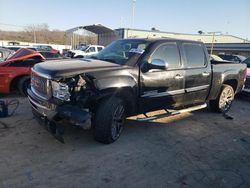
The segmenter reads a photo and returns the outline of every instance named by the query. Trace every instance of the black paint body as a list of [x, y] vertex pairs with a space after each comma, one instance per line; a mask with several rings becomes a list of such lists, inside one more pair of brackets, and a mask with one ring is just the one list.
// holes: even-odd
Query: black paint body
[[[181, 108], [204, 103], [210, 100], [216, 99], [220, 91], [222, 84], [226, 83], [231, 85], [237, 94], [242, 89], [244, 82], [244, 73], [246, 66], [242, 64], [228, 63], [210, 62], [208, 57], [207, 50], [202, 42], [171, 39], [140, 39], [149, 41], [150, 43], [138, 60], [134, 62], [130, 62], [126, 65], [120, 65], [104, 61], [94, 59], [68, 60], [61, 60], [34, 65], [36, 66], [32, 69], [36, 72], [43, 75], [47, 75], [48, 79], [55, 80], [65, 80], [80, 75], [90, 80], [89, 85], [92, 85], [90, 90], [94, 93], [89, 99], [84, 100], [85, 104], [78, 102], [67, 102], [67, 105], [77, 106], [81, 109], [90, 108], [97, 105], [99, 100], [105, 97], [116, 95], [123, 98], [128, 105], [128, 115], [133, 115], [163, 108]], [[161, 45], [167, 43], [177, 43], [180, 59], [181, 66], [177, 69], [161, 69], [151, 70], [148, 65], [151, 60], [151, 54]], [[205, 55], [205, 64], [203, 67], [189, 68], [182, 46], [183, 43], [197, 44], [201, 45]], [[46, 100], [42, 99], [29, 89], [29, 97], [37, 103], [42, 104], [50, 108], [50, 103], [57, 106], [64, 105], [64, 103], [59, 104], [52, 98]], [[124, 39], [127, 40], [139, 40], [137, 39]], [[85, 98], [86, 96], [79, 97]]]

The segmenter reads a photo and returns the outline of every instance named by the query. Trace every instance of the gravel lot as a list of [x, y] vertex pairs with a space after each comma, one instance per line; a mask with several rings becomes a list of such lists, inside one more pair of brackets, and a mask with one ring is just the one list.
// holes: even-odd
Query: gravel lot
[[13, 117], [0, 119], [0, 188], [37, 187], [93, 187], [97, 188], [108, 187], [193, 187], [250, 187], [250, 100], [237, 98], [229, 114], [234, 120], [226, 120], [222, 115], [213, 113], [208, 109], [146, 123], [140, 123], [133, 120], [128, 120], [124, 131], [119, 141], [109, 145], [103, 145], [93, 140], [91, 131], [86, 131], [70, 126], [66, 127], [65, 144], [58, 142], [34, 119], [27, 98], [5, 97], [3, 98], [19, 98], [20, 106]]

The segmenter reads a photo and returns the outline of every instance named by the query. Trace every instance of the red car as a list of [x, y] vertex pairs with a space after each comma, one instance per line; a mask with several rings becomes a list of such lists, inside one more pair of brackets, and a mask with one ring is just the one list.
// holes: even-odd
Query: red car
[[30, 84], [30, 80], [31, 68], [37, 63], [45, 61], [45, 58], [38, 52], [29, 49], [23, 48], [21, 48], [9, 58], [5, 61], [4, 62], [0, 62], [0, 93], [8, 93], [12, 91], [13, 90], [19, 90], [21, 94], [25, 96], [27, 93], [27, 88]]

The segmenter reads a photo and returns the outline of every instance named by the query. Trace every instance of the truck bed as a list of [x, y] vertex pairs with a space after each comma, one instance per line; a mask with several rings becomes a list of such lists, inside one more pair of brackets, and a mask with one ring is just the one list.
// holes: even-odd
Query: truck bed
[[244, 64], [235, 63], [231, 62], [219, 62], [213, 61], [211, 65], [212, 71], [212, 76], [210, 93], [208, 99], [211, 100], [216, 99], [220, 91], [220, 89], [225, 80], [231, 80], [232, 84], [235, 85], [234, 90], [236, 95], [239, 91], [243, 90], [242, 89], [244, 84], [244, 73], [246, 69], [246, 65]]

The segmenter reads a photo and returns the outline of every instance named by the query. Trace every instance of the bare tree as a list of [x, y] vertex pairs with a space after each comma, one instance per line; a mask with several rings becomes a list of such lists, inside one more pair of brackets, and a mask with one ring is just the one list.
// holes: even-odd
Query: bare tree
[[[49, 28], [48, 24], [44, 23], [43, 24], [29, 25], [25, 27], [23, 31], [1, 31], [0, 29], [0, 40], [5, 40], [22, 41], [27, 42], [46, 43], [50, 44], [49, 43], [69, 45], [71, 44], [71, 41], [72, 33], [67, 33], [63, 31], [59, 30], [49, 30]], [[79, 38], [78, 42], [81, 43], [92, 44], [96, 44], [97, 42], [97, 37], [92, 35], [80, 35], [76, 37]]]

